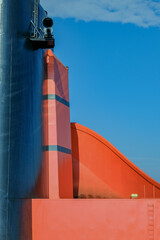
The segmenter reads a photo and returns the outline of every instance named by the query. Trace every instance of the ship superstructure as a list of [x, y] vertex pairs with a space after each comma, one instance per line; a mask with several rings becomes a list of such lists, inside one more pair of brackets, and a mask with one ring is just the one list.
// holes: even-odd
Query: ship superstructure
[[48, 18], [45, 11], [37, 0], [1, 0], [0, 9], [1, 22], [0, 29], [0, 116], [0, 240], [87, 240], [136, 240], [159, 240], [160, 228], [160, 184], [152, 179], [131, 162], [111, 144], [97, 133], [77, 123], [70, 123], [70, 108], [68, 78], [68, 69], [55, 55], [51, 49], [47, 50], [42, 49], [54, 47], [54, 40], [51, 28], [52, 20]]

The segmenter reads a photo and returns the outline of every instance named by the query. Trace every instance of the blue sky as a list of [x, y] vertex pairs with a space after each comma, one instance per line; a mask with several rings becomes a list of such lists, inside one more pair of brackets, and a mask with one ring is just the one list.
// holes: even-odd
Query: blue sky
[[74, 0], [63, 1], [49, 0], [43, 4], [48, 11], [50, 16], [54, 17], [54, 33], [56, 41], [55, 53], [62, 62], [69, 67], [70, 100], [71, 108], [71, 121], [77, 122], [94, 130], [103, 136], [115, 146], [127, 157], [148, 174], [160, 182], [160, 84], [160, 5], [159, 1], [142, 0], [100, 0], [72, 1]]

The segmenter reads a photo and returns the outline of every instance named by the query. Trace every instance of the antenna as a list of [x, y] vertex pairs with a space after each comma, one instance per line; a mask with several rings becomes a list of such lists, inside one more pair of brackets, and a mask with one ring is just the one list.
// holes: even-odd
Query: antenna
[[33, 17], [33, 22], [35, 27], [34, 28], [34, 37], [37, 37], [37, 33], [36, 29], [38, 28], [38, 5], [40, 1], [41, 0], [34, 0], [34, 4]]

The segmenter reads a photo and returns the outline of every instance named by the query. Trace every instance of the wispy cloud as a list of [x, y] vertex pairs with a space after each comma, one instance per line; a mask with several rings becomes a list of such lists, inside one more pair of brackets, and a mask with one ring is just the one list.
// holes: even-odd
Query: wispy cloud
[[160, 0], [41, 0], [41, 4], [48, 10], [50, 15], [54, 17], [69, 18], [75, 18], [76, 20], [93, 21], [119, 22], [124, 23], [132, 23], [143, 27], [156, 26], [160, 27]]

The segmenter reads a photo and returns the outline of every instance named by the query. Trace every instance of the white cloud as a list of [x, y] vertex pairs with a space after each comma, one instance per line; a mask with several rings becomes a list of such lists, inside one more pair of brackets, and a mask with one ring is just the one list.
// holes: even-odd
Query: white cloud
[[160, 27], [160, 0], [41, 0], [41, 3], [49, 13], [52, 17], [71, 18], [75, 18], [76, 20], [93, 21], [119, 22], [124, 23], [132, 23], [143, 27], [156, 26]]

